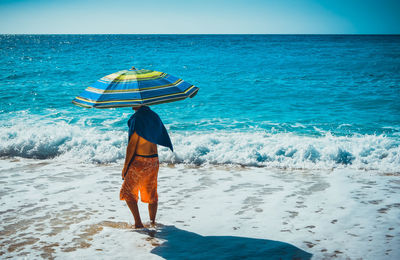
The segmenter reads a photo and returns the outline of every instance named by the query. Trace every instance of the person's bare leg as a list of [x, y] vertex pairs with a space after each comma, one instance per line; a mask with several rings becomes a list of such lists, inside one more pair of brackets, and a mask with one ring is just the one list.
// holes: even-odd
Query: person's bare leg
[[153, 203], [149, 203], [148, 207], [149, 213], [150, 218], [152, 226], [153, 225], [155, 225], [155, 220], [157, 211], [158, 203], [157, 201]]
[[126, 201], [126, 202], [128, 206], [131, 211], [135, 221], [135, 228], [142, 228], [144, 227], [141, 220], [139, 211], [137, 203], [137, 201]]

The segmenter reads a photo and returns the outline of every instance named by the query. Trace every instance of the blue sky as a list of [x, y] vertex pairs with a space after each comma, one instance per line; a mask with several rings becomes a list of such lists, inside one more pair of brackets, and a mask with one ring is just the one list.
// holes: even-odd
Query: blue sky
[[0, 0], [0, 33], [140, 33], [210, 33], [243, 34], [241, 33], [290, 34], [396, 34], [400, 34], [400, 0], [229, 0], [204, 0], [200, 1], [186, 0], [144, 0], [140, 1], [132, 0], [116, 0], [112, 1], [94, 0]]

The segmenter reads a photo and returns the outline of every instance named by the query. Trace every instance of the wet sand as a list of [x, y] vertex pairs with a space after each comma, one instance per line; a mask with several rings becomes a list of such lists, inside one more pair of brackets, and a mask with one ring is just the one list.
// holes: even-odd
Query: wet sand
[[[20, 257], [35, 258], [107, 258], [152, 259], [171, 258], [165, 251], [181, 238], [191, 237], [191, 244], [186, 242], [189, 254], [191, 245], [196, 248], [196, 241], [217, 241], [219, 237], [229, 237], [232, 244], [227, 255], [236, 249], [236, 253], [245, 252], [243, 247], [236, 246], [232, 243], [246, 243], [252, 239], [263, 242], [257, 250], [262, 258], [273, 251], [261, 248], [272, 241], [294, 252], [301, 252], [304, 256], [311, 255], [313, 259], [345, 258], [356, 259], [400, 259], [400, 205], [399, 200], [400, 180], [398, 174], [381, 174], [369, 171], [336, 170], [332, 171], [268, 170], [264, 168], [214, 167], [189, 167], [181, 165], [162, 165], [159, 174], [159, 209], [157, 217], [158, 226], [139, 231], [132, 229], [133, 219], [123, 201], [119, 201], [119, 189], [122, 182], [119, 165], [102, 165], [68, 164], [54, 160], [23, 160], [0, 160], [0, 259]], [[139, 203], [143, 222], [149, 223], [146, 204]], [[222, 257], [225, 249], [221, 249], [215, 257]]]

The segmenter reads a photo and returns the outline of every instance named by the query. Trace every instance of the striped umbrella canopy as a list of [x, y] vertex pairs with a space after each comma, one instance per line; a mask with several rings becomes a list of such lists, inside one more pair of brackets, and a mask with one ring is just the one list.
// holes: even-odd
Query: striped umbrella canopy
[[142, 69], [138, 69], [133, 68], [129, 70], [124, 70], [105, 76], [94, 83], [72, 101], [76, 105], [88, 108], [105, 108], [128, 107], [137, 107], [143, 105], [151, 105], [165, 103], [182, 100], [188, 97], [194, 97], [197, 93], [199, 88], [174, 76], [164, 73], [156, 71]]

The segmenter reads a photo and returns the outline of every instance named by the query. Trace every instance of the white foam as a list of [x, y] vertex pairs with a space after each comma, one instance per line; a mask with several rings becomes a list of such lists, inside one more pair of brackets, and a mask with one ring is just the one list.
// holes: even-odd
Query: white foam
[[6, 127], [0, 128], [0, 156], [44, 159], [55, 158], [79, 161], [84, 162], [93, 162], [106, 163], [115, 162], [119, 159], [123, 158], [125, 150], [127, 134], [117, 131], [112, 130], [105, 132], [98, 130], [94, 127], [88, 127], [84, 128], [77, 125], [70, 125], [62, 121], [49, 125], [36, 125], [26, 126], [22, 124], [13, 125], [12, 127]]
[[165, 161], [176, 163], [215, 164], [238, 164], [250, 166], [276, 167], [283, 168], [320, 169], [345, 168], [391, 171], [396, 171], [400, 165], [400, 151], [399, 142], [391, 138], [381, 135], [356, 135], [349, 137], [332, 136], [329, 132], [321, 137], [300, 136], [292, 133], [276, 133], [272, 134], [258, 133], [236, 133], [216, 132], [198, 134], [174, 135], [174, 143], [177, 148], [174, 154], [161, 153]]
[[[170, 152], [167, 148], [160, 148], [159, 154], [161, 162], [170, 163], [179, 163], [200, 165], [217, 164], [232, 164], [273, 168], [320, 169], [347, 168], [356, 169], [377, 170], [387, 172], [396, 172], [400, 167], [400, 142], [398, 138], [381, 135], [371, 135], [335, 136], [327, 132], [318, 137], [302, 136], [294, 133], [236, 132], [219, 131], [209, 132], [178, 132], [170, 131], [175, 153]], [[18, 157], [42, 159], [55, 158], [59, 160], [71, 160], [79, 162], [111, 163], [120, 161], [124, 159], [127, 142], [127, 131], [113, 130], [105, 131], [81, 122], [77, 125], [68, 124], [68, 120], [49, 123], [40, 122], [25, 124], [15, 122], [11, 125], [0, 128], [0, 157]], [[114, 122], [104, 122], [108, 125]]]
[[[40, 258], [81, 259], [150, 259], [189, 258], [214, 259], [221, 255], [231, 257], [250, 253], [256, 247], [259, 255], [276, 259], [296, 247], [313, 255], [313, 259], [330, 259], [336, 256], [340, 259], [400, 259], [398, 221], [400, 209], [397, 190], [400, 186], [397, 175], [371, 174], [350, 170], [318, 171], [291, 171], [249, 167], [245, 169], [224, 167], [188, 167], [182, 164], [171, 167], [161, 166], [158, 179], [159, 208], [156, 221], [163, 224], [154, 229], [135, 232], [131, 227], [134, 220], [126, 204], [119, 200], [119, 189], [122, 182], [120, 175], [121, 165], [98, 165], [63, 163], [46, 160], [21, 159], [17, 161], [1, 160], [2, 202], [0, 206], [0, 227], [4, 235], [0, 236], [0, 253], [3, 258], [20, 258], [35, 259]], [[290, 244], [279, 256], [271, 255], [268, 246], [276, 242]], [[139, 203], [143, 224], [149, 224], [147, 204]], [[172, 252], [168, 258], [164, 251]]]

